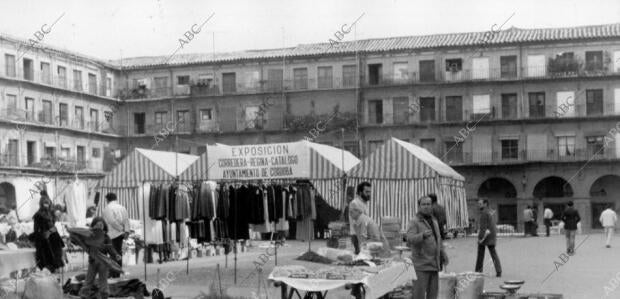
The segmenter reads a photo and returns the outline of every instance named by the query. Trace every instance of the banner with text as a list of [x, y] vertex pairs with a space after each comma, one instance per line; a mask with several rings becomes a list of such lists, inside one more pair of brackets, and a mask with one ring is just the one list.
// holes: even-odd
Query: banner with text
[[309, 153], [310, 149], [302, 142], [294, 142], [292, 143], [282, 143], [236, 146], [216, 146], [208, 148], [208, 164], [213, 166], [209, 169], [209, 178], [216, 180], [247, 180], [270, 179], [293, 178], [308, 178], [310, 174], [310, 157]]

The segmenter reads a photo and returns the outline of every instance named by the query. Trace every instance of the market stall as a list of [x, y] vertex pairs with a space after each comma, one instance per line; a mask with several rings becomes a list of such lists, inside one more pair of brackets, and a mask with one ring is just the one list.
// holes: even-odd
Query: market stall
[[464, 178], [450, 167], [421, 147], [393, 137], [348, 172], [348, 185], [355, 186], [364, 180], [372, 184], [372, 194], [369, 209], [370, 216], [376, 220], [385, 216], [397, 217], [403, 221], [403, 227], [407, 227], [409, 221], [417, 212], [417, 199], [430, 193], [437, 194], [439, 203], [445, 207], [447, 215], [447, 225], [448, 229], [462, 228], [467, 226], [468, 214], [464, 184]]

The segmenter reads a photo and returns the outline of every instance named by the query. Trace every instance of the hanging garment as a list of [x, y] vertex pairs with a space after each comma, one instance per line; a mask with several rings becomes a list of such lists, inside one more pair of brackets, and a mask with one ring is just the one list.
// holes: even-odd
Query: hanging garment
[[229, 196], [230, 209], [228, 221], [229, 237], [236, 240], [243, 239], [249, 239], [249, 224], [251, 211], [250, 210], [249, 198], [250, 188], [243, 186], [237, 189], [230, 185], [228, 194]]
[[68, 221], [73, 225], [82, 227], [86, 226], [86, 206], [87, 192], [86, 185], [83, 181], [75, 180], [72, 184], [71, 190], [68, 193], [67, 191], [65, 200], [67, 211]]
[[175, 207], [175, 212], [174, 217], [170, 220], [179, 221], [184, 221], [190, 218], [189, 211], [189, 196], [190, 196], [188, 187], [184, 185], [180, 185], [177, 190], [176, 194]]
[[[162, 221], [156, 220], [150, 217], [146, 217], [144, 220], [144, 239], [146, 244], [163, 244], [163, 226]], [[153, 197], [153, 191], [156, 195], [158, 193], [157, 189], [154, 185], [147, 183], [141, 189], [139, 194], [139, 198], [149, 198], [149, 200], [145, 202], [145, 206], [144, 208], [150, 212], [154, 210], [152, 204], [157, 202], [152, 201]]]
[[228, 219], [229, 215], [230, 208], [229, 197], [229, 190], [223, 186], [221, 186], [218, 190], [218, 195], [217, 212], [218, 218], [223, 219]]
[[296, 223], [296, 240], [308, 241], [314, 239], [314, 231], [313, 226], [312, 219], [308, 218], [304, 218], [303, 220], [298, 220]]

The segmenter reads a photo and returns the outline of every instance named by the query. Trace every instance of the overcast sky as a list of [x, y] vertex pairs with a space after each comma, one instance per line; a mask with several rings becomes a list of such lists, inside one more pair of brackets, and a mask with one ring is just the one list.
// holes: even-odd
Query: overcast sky
[[43, 41], [48, 44], [104, 59], [117, 59], [124, 57], [171, 55], [179, 46], [179, 38], [195, 24], [200, 24], [214, 14], [199, 34], [177, 53], [218, 52], [286, 47], [299, 44], [328, 42], [344, 24], [350, 24], [358, 18], [356, 34], [352, 32], [342, 39], [348, 41], [358, 39], [491, 30], [491, 25], [505, 23], [503, 30], [512, 26], [523, 28], [538, 28], [620, 23], [620, 0], [540, 0], [508, 1], [494, 0], [456, 1], [435, 0], [413, 1], [409, 0], [361, 1], [317, 1], [272, 0], [264, 1], [130, 0], [93, 0], [37, 1], [31, 0], [9, 1], [0, 1], [0, 32], [28, 39], [44, 24], [50, 24], [62, 16]]

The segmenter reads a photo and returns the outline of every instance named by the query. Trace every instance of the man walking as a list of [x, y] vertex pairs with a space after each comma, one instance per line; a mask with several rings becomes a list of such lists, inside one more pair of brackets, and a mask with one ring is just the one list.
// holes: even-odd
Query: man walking
[[565, 210], [562, 216], [562, 221], [564, 222], [564, 226], [567, 245], [567, 254], [572, 255], [575, 253], [575, 239], [577, 228], [577, 224], [581, 219], [579, 214], [577, 210], [573, 206], [573, 202], [569, 201]]
[[543, 216], [544, 220], [544, 224], [546, 228], [546, 236], [549, 237], [550, 235], [550, 228], [552, 225], [551, 220], [552, 220], [554, 215], [552, 211], [549, 207], [550, 206], [546, 206], [544, 210]]
[[501, 277], [502, 270], [499, 258], [495, 249], [496, 241], [496, 223], [488, 208], [488, 199], [481, 199], [477, 201], [480, 210], [478, 240], [478, 250], [475, 268], [475, 272], [483, 273], [483, 267], [485, 251], [485, 246], [488, 247], [496, 272], [496, 277]]
[[413, 298], [420, 299], [436, 299], [438, 295], [439, 280], [438, 275], [440, 269], [449, 262], [448, 258], [444, 250], [437, 221], [432, 215], [432, 202], [430, 197], [426, 196], [418, 199], [418, 213], [411, 220], [407, 233], [407, 243], [412, 251], [412, 259], [416, 273], [417, 279], [414, 283]]
[[446, 236], [446, 232], [447, 226], [446, 228], [447, 220], [446, 211], [444, 207], [442, 205], [438, 204], [438, 200], [436, 194], [432, 193], [427, 196], [431, 198], [432, 204], [432, 213], [438, 222], [439, 227], [442, 240], [445, 240]]
[[612, 205], [608, 203], [607, 209], [602, 212], [600, 216], [599, 220], [604, 228], [604, 232], [606, 235], [606, 247], [609, 248], [611, 247], [611, 240], [614, 233], [614, 229], [617, 221], [617, 216], [616, 212], [612, 209]]
[[532, 211], [530, 206], [528, 205], [524, 211], [523, 213], [524, 225], [524, 237], [527, 237], [528, 234], [531, 234], [531, 228], [533, 220], [533, 211]]
[[[115, 193], [108, 193], [105, 197], [107, 201], [107, 205], [103, 212], [103, 217], [108, 227], [108, 235], [112, 241], [112, 245], [117, 252], [122, 255], [122, 249], [123, 241], [129, 234], [130, 228], [127, 210], [117, 202], [117, 198]], [[114, 278], [116, 277], [120, 277], [120, 274], [111, 272], [110, 277]], [[115, 261], [122, 267], [122, 258]]]
[[354, 220], [351, 213], [354, 208], [361, 211], [363, 215], [369, 215], [368, 204], [370, 200], [371, 192], [371, 184], [368, 182], [361, 182], [357, 187], [357, 194], [353, 200], [349, 204], [348, 208], [350, 227], [350, 231], [352, 242], [354, 246], [356, 254], [359, 254], [360, 249], [359, 242], [355, 233], [354, 227], [356, 220]]

